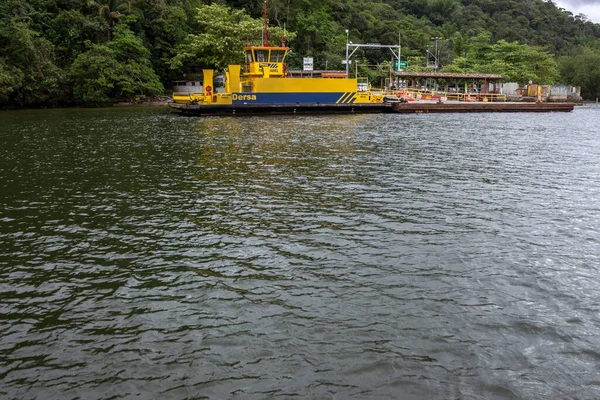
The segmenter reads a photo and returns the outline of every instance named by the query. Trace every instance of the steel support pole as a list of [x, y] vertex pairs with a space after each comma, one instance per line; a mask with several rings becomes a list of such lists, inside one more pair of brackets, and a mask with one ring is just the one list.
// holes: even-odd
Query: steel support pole
[[346, 30], [346, 34], [347, 38], [346, 45], [346, 76], [348, 79], [349, 75], [349, 32], [347, 28]]

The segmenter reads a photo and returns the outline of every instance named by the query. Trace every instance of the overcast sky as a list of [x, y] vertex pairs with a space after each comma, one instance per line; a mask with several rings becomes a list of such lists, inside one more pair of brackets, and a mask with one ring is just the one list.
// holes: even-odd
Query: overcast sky
[[600, 0], [552, 0], [559, 8], [564, 8], [570, 11], [575, 15], [582, 14], [586, 15], [589, 19], [596, 23], [600, 23]]

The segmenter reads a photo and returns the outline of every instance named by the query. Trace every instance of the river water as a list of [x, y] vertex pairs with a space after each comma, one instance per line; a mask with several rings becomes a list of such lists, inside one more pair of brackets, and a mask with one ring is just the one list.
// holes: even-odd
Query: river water
[[600, 107], [582, 106], [571, 113], [523, 114], [372, 115], [187, 118], [162, 108], [0, 112], [0, 399], [182, 399], [186, 398], [227, 399], [589, 399], [600, 398], [600, 162]]

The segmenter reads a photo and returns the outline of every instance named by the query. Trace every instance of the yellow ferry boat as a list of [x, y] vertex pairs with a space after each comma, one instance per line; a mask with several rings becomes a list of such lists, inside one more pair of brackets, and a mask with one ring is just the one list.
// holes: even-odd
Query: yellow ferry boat
[[246, 61], [242, 72], [242, 65], [229, 65], [225, 75], [225, 86], [224, 91], [216, 93], [213, 86], [214, 70], [207, 69], [203, 70], [203, 93], [174, 93], [172, 106], [185, 113], [206, 115], [217, 114], [262, 113], [333, 112], [380, 112], [389, 110], [389, 104], [384, 102], [384, 95], [373, 94], [364, 84], [359, 86], [358, 79], [336, 74], [327, 76], [302, 78], [291, 77], [286, 68], [285, 60], [289, 51], [288, 47], [269, 46], [267, 41], [266, 46], [249, 46], [244, 48]]

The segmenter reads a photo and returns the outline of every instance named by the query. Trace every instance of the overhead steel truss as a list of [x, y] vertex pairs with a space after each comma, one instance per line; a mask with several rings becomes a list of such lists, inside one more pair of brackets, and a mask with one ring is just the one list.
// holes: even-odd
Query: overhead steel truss
[[[360, 48], [378, 48], [376, 49], [386, 48], [390, 49], [391, 52], [398, 61], [399, 65], [401, 60], [400, 58], [401, 54], [401, 45], [391, 45], [371, 44], [373, 43], [367, 44], [354, 44], [347, 42], [346, 45], [346, 74], [348, 77], [349, 71], [349, 63], [350, 59], [355, 52]], [[349, 52], [350, 48], [354, 48], [350, 54]], [[398, 51], [397, 53], [393, 50], [397, 49]]]

